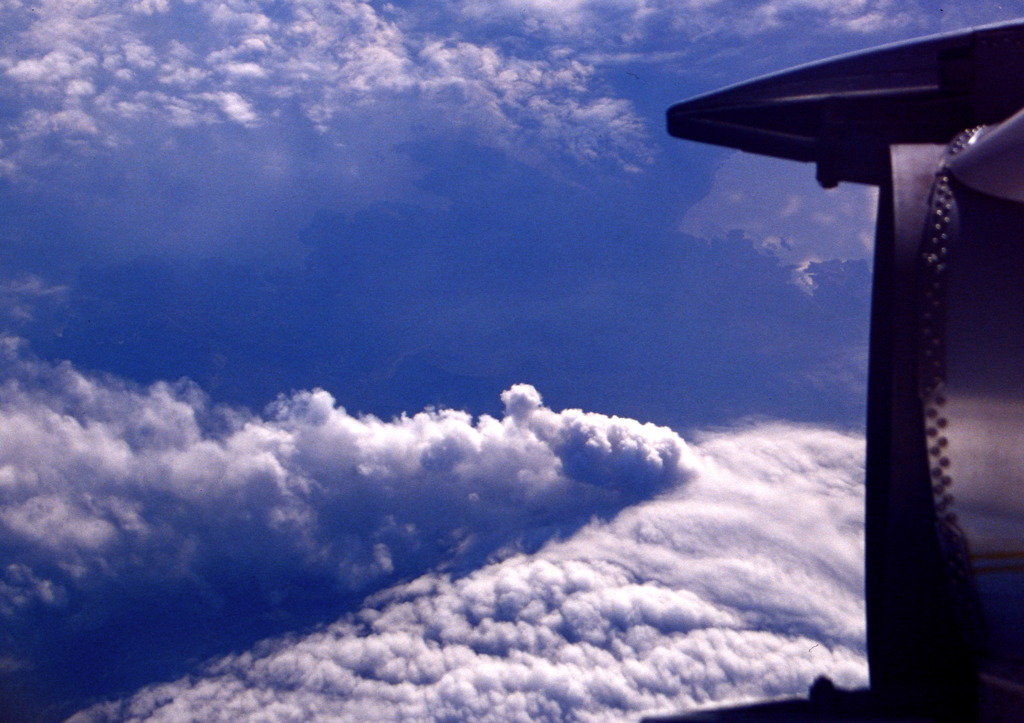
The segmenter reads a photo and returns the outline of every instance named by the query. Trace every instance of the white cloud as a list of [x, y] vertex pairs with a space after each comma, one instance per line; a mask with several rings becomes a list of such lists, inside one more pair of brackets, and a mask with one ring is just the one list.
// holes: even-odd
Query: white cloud
[[[138, 647], [135, 630], [176, 630], [174, 641], [148, 634], [144, 656], [164, 659], [172, 649], [192, 656], [212, 630], [252, 627], [270, 619], [295, 620], [296, 629], [333, 615], [354, 594], [374, 593], [359, 610], [314, 633], [269, 639], [246, 653], [215, 659], [197, 676], [141, 690], [135, 696], [84, 712], [77, 720], [281, 720], [338, 719], [611, 720], [732, 700], [804, 693], [814, 676], [827, 673], [845, 686], [865, 683], [861, 518], [863, 439], [853, 434], [775, 422], [703, 435], [691, 446], [667, 428], [575, 410], [552, 411], [531, 385], [514, 385], [503, 394], [503, 419], [433, 409], [389, 421], [349, 415], [322, 389], [282, 396], [261, 416], [211, 405], [188, 381], [142, 387], [35, 360], [8, 337], [0, 393], [0, 613], [5, 631], [4, 671], [49, 670], [56, 647], [88, 643], [97, 661]], [[217, 650], [240, 647], [229, 635]]]
[[243, 125], [252, 125], [258, 122], [258, 116], [247, 101], [236, 92], [203, 93], [200, 97], [216, 104], [227, 117]]
[[921, 11], [890, 0], [761, 0], [755, 3], [732, 0], [573, 0], [567, 2], [553, 2], [549, 0], [461, 0], [459, 7], [467, 17], [479, 22], [490, 22], [496, 19], [518, 22], [526, 31], [587, 40], [596, 44], [641, 42], [670, 28], [678, 41], [703, 37], [710, 34], [751, 36], [770, 31], [796, 18], [820, 28], [830, 28], [851, 33], [867, 33], [920, 22]]
[[[91, 2], [72, 3], [43, 0], [28, 6], [0, 6], [0, 21], [6, 29], [5, 55], [0, 55], [0, 91], [18, 98], [22, 114], [6, 134], [7, 164], [31, 165], [42, 152], [34, 146], [44, 139], [87, 128], [106, 143], [123, 144], [145, 130], [148, 138], [163, 122], [175, 126], [206, 126], [228, 121], [250, 127], [275, 122], [295, 107], [323, 134], [341, 129], [345, 118], [411, 119], [450, 129], [451, 121], [474, 132], [480, 142], [523, 155], [539, 143], [545, 155], [555, 151], [585, 161], [606, 157], [630, 167], [647, 158], [643, 129], [628, 102], [608, 97], [593, 87], [588, 66], [555, 56], [514, 57], [483, 43], [420, 32], [385, 17], [366, 1], [290, 0], [269, 16], [261, 3], [249, 0], [227, 3], [203, 0], [192, 3], [141, 2], [126, 11]], [[211, 105], [220, 112], [202, 112]]]
[[[264, 720], [618, 721], [731, 701], [804, 694], [814, 677], [826, 673], [842, 686], [865, 685], [861, 521], [863, 440], [858, 436], [807, 427], [771, 424], [705, 436], [700, 443], [694, 481], [625, 511], [609, 522], [593, 522], [567, 540], [551, 542], [534, 555], [517, 554], [460, 578], [432, 573], [369, 598], [363, 609], [317, 632], [265, 641], [249, 651], [211, 661], [199, 675], [143, 689], [131, 697], [82, 712], [72, 721]], [[521, 388], [506, 399], [510, 413], [522, 419], [538, 412], [530, 389]]]
[[803, 269], [811, 262], [870, 259], [872, 254], [877, 196], [877, 188], [844, 183], [836, 189], [824, 190], [815, 182], [813, 166], [734, 152], [727, 157], [715, 174], [711, 188], [705, 197], [686, 211], [680, 223], [680, 231], [705, 238], [724, 237], [731, 231], [739, 231], [750, 238], [756, 247], [775, 256], [784, 264]]
[[912, 22], [917, 8], [908, 9], [905, 3], [900, 3], [893, 0], [768, 0], [759, 5], [757, 14], [760, 19], [771, 26], [780, 24], [786, 16], [809, 11], [817, 13], [821, 16], [826, 24], [851, 32], [860, 33], [877, 32], [882, 29], [906, 25]]
[[0, 314], [15, 322], [26, 322], [34, 319], [40, 307], [62, 305], [66, 303], [69, 290], [67, 286], [50, 284], [38, 276], [31, 274], [24, 274], [17, 277], [0, 281]]
[[[3, 343], [5, 371], [0, 394], [0, 565], [53, 590], [52, 600], [103, 618], [126, 584], [143, 584], [152, 608], [139, 608], [143, 618], [167, 614], [182, 591], [199, 599], [200, 615], [259, 616], [277, 608], [301, 613], [310, 595], [333, 597], [376, 588], [398, 575], [418, 574], [442, 562], [473, 565], [496, 548], [517, 540], [528, 546], [686, 481], [696, 461], [686, 444], [670, 429], [574, 410], [555, 412], [543, 406], [534, 388], [517, 384], [502, 396], [509, 410], [503, 420], [451, 410], [428, 411], [390, 421], [349, 415], [322, 389], [283, 396], [261, 417], [231, 409], [211, 408], [197, 388], [186, 382], [137, 389], [120, 381], [84, 375], [67, 364], [52, 366], [23, 356], [15, 339]], [[34, 617], [19, 618], [18, 591], [0, 587], [0, 609], [14, 611], [3, 623], [10, 634], [10, 652], [27, 655], [29, 641], [69, 626], [54, 601], [46, 634]], [[231, 612], [238, 573], [259, 583], [258, 594]]]

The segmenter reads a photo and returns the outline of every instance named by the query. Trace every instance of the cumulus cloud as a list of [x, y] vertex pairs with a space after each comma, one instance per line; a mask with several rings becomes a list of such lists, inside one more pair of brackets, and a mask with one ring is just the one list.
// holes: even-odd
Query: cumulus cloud
[[406, 118], [471, 131], [481, 143], [519, 152], [532, 143], [577, 159], [610, 158], [630, 167], [647, 157], [642, 124], [627, 101], [607, 96], [592, 84], [592, 68], [572, 59], [542, 52], [524, 58], [502, 52], [493, 45], [417, 30], [409, 15], [389, 6], [384, 11], [365, 1], [290, 0], [271, 9], [254, 0], [227, 3], [205, 0], [190, 3], [140, 2], [113, 6], [100, 3], [39, 0], [0, 6], [0, 18], [8, 38], [0, 57], [0, 94], [19, 99], [20, 111], [7, 126], [0, 149], [7, 171], [53, 159], [51, 145], [94, 153], [131, 143], [143, 130], [223, 126], [275, 127], [298, 115], [320, 133], [331, 134], [351, 118]]
[[429, 410], [389, 421], [348, 415], [325, 390], [303, 391], [280, 397], [263, 416], [212, 406], [191, 382], [158, 383], [142, 390], [117, 379], [86, 375], [67, 364], [49, 365], [26, 356], [14, 339], [3, 341], [6, 372], [0, 388], [0, 595], [8, 654], [24, 668], [43, 663], [56, 641], [95, 636], [97, 658], [135, 646], [126, 630], [179, 621], [179, 643], [191, 635], [224, 637], [224, 621], [254, 631], [276, 618], [279, 626], [341, 607], [349, 599], [442, 563], [473, 568], [494, 551], [511, 544], [530, 550], [552, 535], [567, 534], [594, 515], [608, 516], [624, 506], [685, 482], [696, 461], [686, 444], [670, 429], [575, 410], [551, 411], [529, 385], [514, 385], [502, 395], [507, 414], [501, 419], [450, 410]]
[[[348, 720], [618, 721], [731, 701], [804, 694], [815, 676], [826, 673], [843, 686], [866, 684], [861, 559], [862, 437], [781, 423], [704, 435], [695, 451], [695, 479], [603, 522], [594, 521], [567, 540], [551, 542], [534, 555], [517, 554], [461, 577], [434, 572], [371, 597], [360, 610], [314, 633], [267, 640], [246, 652], [213, 660], [196, 676], [146, 688], [123, 700], [97, 705], [71, 718], [76, 723], [105, 721], [238, 720]], [[521, 388], [507, 398], [512, 416], [536, 414], [532, 391]]]

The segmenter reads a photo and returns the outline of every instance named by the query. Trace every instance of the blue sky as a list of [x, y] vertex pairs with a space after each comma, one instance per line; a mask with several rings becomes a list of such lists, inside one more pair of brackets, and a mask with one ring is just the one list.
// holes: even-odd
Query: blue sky
[[727, 701], [800, 693], [822, 672], [849, 686], [865, 683], [859, 508], [874, 194], [866, 187], [816, 188], [812, 168], [670, 140], [662, 126], [671, 102], [785, 67], [878, 44], [1013, 18], [1004, 4], [829, 0], [456, 0], [384, 3], [353, 0], [0, 0], [0, 629], [0, 693], [42, 720], [231, 719], [387, 719], [397, 709], [406, 720], [617, 720]]

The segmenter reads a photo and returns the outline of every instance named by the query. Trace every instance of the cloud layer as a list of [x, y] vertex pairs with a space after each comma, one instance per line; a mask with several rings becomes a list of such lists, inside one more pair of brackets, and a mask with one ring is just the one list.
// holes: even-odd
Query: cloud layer
[[472, 569], [497, 548], [514, 543], [530, 550], [552, 535], [567, 534], [594, 515], [604, 516], [687, 480], [695, 461], [686, 444], [670, 429], [572, 410], [557, 413], [545, 408], [533, 387], [517, 384], [504, 393], [505, 418], [479, 417], [452, 410], [427, 411], [389, 421], [347, 415], [324, 390], [279, 397], [263, 418], [227, 408], [211, 408], [198, 388], [187, 382], [135, 388], [119, 380], [82, 374], [67, 364], [49, 365], [23, 355], [16, 340], [4, 341], [6, 374], [0, 389], [0, 610], [5, 622], [5, 666], [13, 670], [66, 665], [72, 679], [83, 674], [54, 647], [59, 641], [92, 642], [98, 660], [128, 652], [140, 658], [160, 653], [160, 641], [134, 639], [139, 629], [181, 626], [177, 643], [192, 655], [204, 652], [204, 638], [222, 647], [272, 631], [302, 625], [400, 577], [419, 574], [442, 562]]
[[765, 0], [741, 3], [729, 0], [571, 0], [564, 2], [549, 0], [462, 0], [459, 4], [465, 14], [473, 19], [515, 18], [529, 31], [601, 42], [601, 28], [614, 28], [614, 35], [605, 34], [604, 41], [635, 43], [669, 31], [678, 38], [694, 39], [711, 34], [751, 36], [774, 30], [797, 19], [821, 27], [856, 33], [876, 32], [884, 28], [904, 26], [920, 19], [903, 4], [888, 0]]
[[250, 646], [256, 639], [343, 617], [316, 632], [269, 639], [246, 653], [214, 659], [200, 676], [164, 684], [86, 711], [78, 720], [264, 719], [293, 720], [332, 716], [343, 719], [605, 720], [739, 699], [803, 693], [815, 675], [828, 673], [847, 686], [864, 683], [862, 576], [862, 437], [778, 422], [705, 435], [689, 446], [670, 429], [576, 410], [551, 411], [530, 385], [515, 385], [504, 393], [502, 419], [437, 409], [388, 421], [349, 415], [323, 390], [282, 395], [262, 416], [209, 404], [197, 387], [185, 381], [142, 387], [33, 359], [16, 339], [7, 338], [0, 398], [0, 615], [4, 622], [3, 692], [31, 708], [33, 691], [64, 716], [84, 701], [185, 673], [188, 661]]
[[[271, 3], [254, 0], [136, 0], [114, 4], [88, 0], [22, 0], [0, 3], [5, 42], [0, 55], [0, 96], [13, 103], [0, 128], [0, 173], [16, 178], [71, 155], [88, 157], [135, 145], [143, 152], [155, 128], [170, 138], [196, 128], [258, 131], [262, 147], [287, 135], [295, 148], [311, 141], [304, 134], [321, 135], [353, 154], [363, 166], [374, 156], [358, 152], [368, 142], [379, 152], [388, 146], [358, 136], [369, 126], [393, 142], [395, 126], [402, 128], [405, 143], [425, 133], [468, 133], [478, 142], [536, 162], [551, 154], [583, 162], [605, 160], [634, 170], [651, 160], [647, 127], [631, 102], [602, 75], [598, 65], [626, 52], [636, 62], [657, 64], [696, 40], [763, 34], [799, 24], [854, 36], [912, 27], [927, 31], [942, 14], [885, 0], [765, 0], [740, 7], [731, 0], [572, 0], [463, 0], [450, 4], [412, 2], [399, 5], [358, 0], [293, 0]], [[263, 158], [270, 173], [283, 159]]]
[[20, 101], [0, 140], [0, 170], [17, 177], [19, 169], [57, 161], [59, 155], [102, 153], [151, 138], [155, 126], [168, 135], [196, 127], [283, 128], [302, 117], [309, 128], [347, 146], [351, 143], [351, 128], [398, 118], [400, 127], [425, 124], [469, 131], [482, 143], [524, 154], [527, 143], [580, 160], [612, 158], [627, 166], [642, 161], [646, 154], [640, 122], [627, 101], [603, 94], [591, 84], [592, 67], [557, 54], [522, 57], [507, 54], [493, 44], [437, 35], [415, 29], [406, 12], [357, 0], [299, 0], [270, 4], [252, 0], [180, 2], [141, 0], [114, 6], [88, 1], [43, 0], [0, 4], [0, 18], [9, 38], [0, 57], [0, 93]]
[[706, 436], [698, 447], [695, 480], [604, 522], [593, 522], [567, 540], [552, 542], [534, 555], [516, 554], [463, 577], [433, 573], [370, 598], [362, 610], [311, 634], [267, 640], [248, 652], [213, 660], [200, 675], [145, 689], [122, 701], [96, 706], [72, 718], [77, 723], [105, 721], [237, 720], [294, 721], [315, 719], [352, 720], [614, 721], [732, 701], [805, 693], [814, 676], [826, 673], [843, 686], [866, 683], [861, 560], [862, 438], [830, 431], [777, 423]]

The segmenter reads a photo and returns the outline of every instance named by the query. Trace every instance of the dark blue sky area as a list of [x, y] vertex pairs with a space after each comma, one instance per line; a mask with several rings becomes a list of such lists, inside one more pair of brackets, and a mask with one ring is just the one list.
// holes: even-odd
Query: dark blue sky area
[[[387, 416], [436, 404], [493, 413], [499, 392], [513, 382], [530, 381], [557, 407], [574, 406], [643, 419], [680, 428], [757, 415], [858, 425], [861, 419], [869, 276], [866, 260], [824, 262], [808, 269], [819, 287], [810, 295], [791, 282], [792, 271], [737, 232], [721, 239], [698, 239], [673, 229], [682, 193], [666, 184], [601, 180], [596, 188], [568, 184], [478, 147], [446, 153], [444, 166], [425, 175], [420, 185], [448, 201], [447, 209], [381, 202], [349, 215], [321, 209], [298, 235], [305, 256], [297, 263], [268, 266], [245, 260], [143, 257], [96, 266], [83, 263], [71, 282], [67, 303], [21, 328], [39, 353], [145, 382], [187, 375], [216, 399], [260, 409], [282, 391], [320, 386], [329, 389], [347, 409]], [[617, 206], [599, 201], [618, 196]]]

